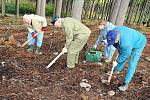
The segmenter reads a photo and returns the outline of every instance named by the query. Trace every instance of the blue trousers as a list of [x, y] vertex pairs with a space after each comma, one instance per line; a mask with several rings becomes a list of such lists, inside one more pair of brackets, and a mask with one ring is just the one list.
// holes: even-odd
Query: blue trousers
[[[35, 38], [37, 39], [36, 44], [38, 48], [39, 46], [39, 49], [42, 45], [43, 38], [44, 32], [42, 32], [40, 33], [28, 43], [28, 45], [34, 45], [35, 43]], [[27, 40], [28, 39], [29, 40], [32, 36], [33, 32], [32, 35], [30, 31], [28, 34]], [[33, 33], [36, 34], [36, 32]]]
[[[142, 52], [144, 48], [146, 43], [142, 45], [144, 46], [141, 48], [137, 48], [132, 50], [132, 51], [128, 65], [128, 67], [125, 78], [124, 82], [125, 84], [129, 84], [132, 79], [133, 76], [136, 70], [137, 66], [139, 60], [141, 55], [142, 55]], [[123, 67], [125, 63], [126, 62], [122, 63], [119, 63], [115, 68], [115, 70], [120, 71], [122, 71]]]
[[110, 46], [107, 45], [104, 50], [104, 57], [110, 59], [112, 59], [114, 53], [116, 49], [113, 45], [108, 45]]

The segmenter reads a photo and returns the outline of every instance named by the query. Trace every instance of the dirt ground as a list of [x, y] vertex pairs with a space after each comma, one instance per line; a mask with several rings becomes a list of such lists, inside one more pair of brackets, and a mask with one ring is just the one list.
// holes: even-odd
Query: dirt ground
[[[16, 41], [16, 45], [10, 46], [0, 45], [0, 100], [150, 100], [150, 40], [150, 27], [146, 27], [137, 25], [127, 25], [140, 31], [144, 33], [147, 37], [148, 42], [145, 48], [142, 56], [139, 62], [138, 67], [131, 83], [128, 90], [125, 92], [121, 92], [117, 90], [118, 85], [123, 83], [123, 78], [124, 80], [127, 64], [122, 73], [118, 75], [113, 75], [110, 85], [102, 84], [101, 79], [104, 76], [106, 76], [106, 73], [111, 70], [112, 66], [103, 62], [102, 61], [102, 65], [94, 63], [84, 62], [84, 54], [85, 50], [82, 50], [80, 54], [79, 62], [74, 69], [69, 70], [64, 68], [66, 64], [66, 55], [61, 56], [54, 65], [53, 65], [48, 69], [44, 68], [57, 56], [53, 54], [56, 52], [60, 53], [63, 47], [65, 42], [65, 38], [63, 33], [61, 29], [55, 29], [51, 26], [48, 27], [48, 31], [45, 32], [43, 43], [42, 47], [43, 55], [37, 55], [34, 53], [30, 53], [26, 52], [27, 46], [23, 48], [19, 47], [26, 41], [27, 35], [27, 30], [22, 24], [21, 19], [10, 18], [0, 19], [0, 34], [3, 34], [6, 30], [13, 35]], [[99, 32], [95, 23], [90, 22], [85, 24], [93, 31], [89, 39], [88, 44], [89, 49], [94, 44], [95, 40], [99, 33]], [[91, 87], [90, 91], [86, 91], [85, 88], [81, 88], [79, 85], [82, 79], [87, 79]], [[115, 91], [115, 96], [109, 96], [107, 92], [111, 90]]]

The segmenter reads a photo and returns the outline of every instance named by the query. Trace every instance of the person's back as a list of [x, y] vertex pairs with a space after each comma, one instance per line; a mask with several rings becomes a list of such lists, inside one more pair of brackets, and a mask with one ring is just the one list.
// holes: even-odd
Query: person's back
[[35, 15], [34, 15], [32, 19], [32, 24], [33, 28], [37, 31], [40, 31], [38, 30], [42, 27], [46, 27], [47, 26], [47, 22], [46, 18], [41, 16]]
[[105, 38], [103, 39], [106, 39], [107, 32], [115, 28], [116, 26], [110, 22], [107, 22], [103, 30], [101, 31], [107, 31], [103, 34]]
[[85, 34], [89, 33], [87, 34], [91, 33], [90, 29], [79, 21], [75, 19], [70, 17], [65, 17], [67, 18], [62, 18], [63, 20], [62, 21], [62, 25], [63, 27], [68, 26], [71, 28], [72, 28], [74, 34]]
[[121, 33], [120, 42], [120, 46], [131, 46], [133, 48], [140, 48], [142, 46], [143, 42], [147, 41], [146, 40], [146, 37], [141, 33], [140, 32], [133, 29], [129, 28], [125, 26], [119, 26], [121, 27], [117, 27], [113, 30], [117, 30]]

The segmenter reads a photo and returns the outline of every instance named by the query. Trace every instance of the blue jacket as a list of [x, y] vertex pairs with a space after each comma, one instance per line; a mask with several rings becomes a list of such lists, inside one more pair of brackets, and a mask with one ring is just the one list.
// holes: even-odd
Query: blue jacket
[[102, 40], [106, 40], [106, 36], [108, 31], [113, 30], [111, 29], [115, 28], [115, 25], [111, 24], [113, 23], [107, 22], [106, 25], [103, 30], [101, 30], [99, 35], [95, 43], [95, 45], [98, 45], [104, 41]]
[[138, 48], [136, 49], [140, 48], [139, 49], [144, 47], [146, 43], [146, 37], [141, 33], [133, 29], [129, 28], [125, 26], [119, 26], [121, 27], [117, 27], [113, 29], [119, 32], [120, 32], [120, 36], [119, 47], [119, 56], [117, 60], [118, 63], [122, 63], [126, 61], [129, 56], [130, 56], [133, 49], [136, 48], [134, 49]]

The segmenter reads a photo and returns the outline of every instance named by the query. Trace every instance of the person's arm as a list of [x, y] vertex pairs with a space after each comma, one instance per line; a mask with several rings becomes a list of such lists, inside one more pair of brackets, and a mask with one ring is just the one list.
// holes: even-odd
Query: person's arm
[[47, 21], [45, 17], [42, 17], [41, 20], [42, 26], [41, 31], [46, 31], [47, 30], [46, 25], [47, 27]]
[[42, 20], [42, 27], [46, 27], [47, 25], [47, 21], [45, 17], [43, 17]]
[[97, 45], [97, 46], [103, 42], [104, 38], [104, 34], [106, 34], [106, 31], [104, 30], [102, 30], [99, 35], [97, 39], [96, 40], [95, 45]]
[[31, 26], [27, 25], [27, 27], [28, 31], [32, 33], [33, 31], [34, 33], [34, 30]]
[[131, 54], [132, 50], [132, 47], [130, 46], [125, 46], [121, 48], [120, 49], [119, 56], [117, 60], [117, 63], [120, 64], [125, 62]]
[[68, 49], [70, 45], [73, 40], [73, 33], [72, 29], [69, 25], [65, 25], [64, 30], [66, 36], [66, 40], [65, 47]]

